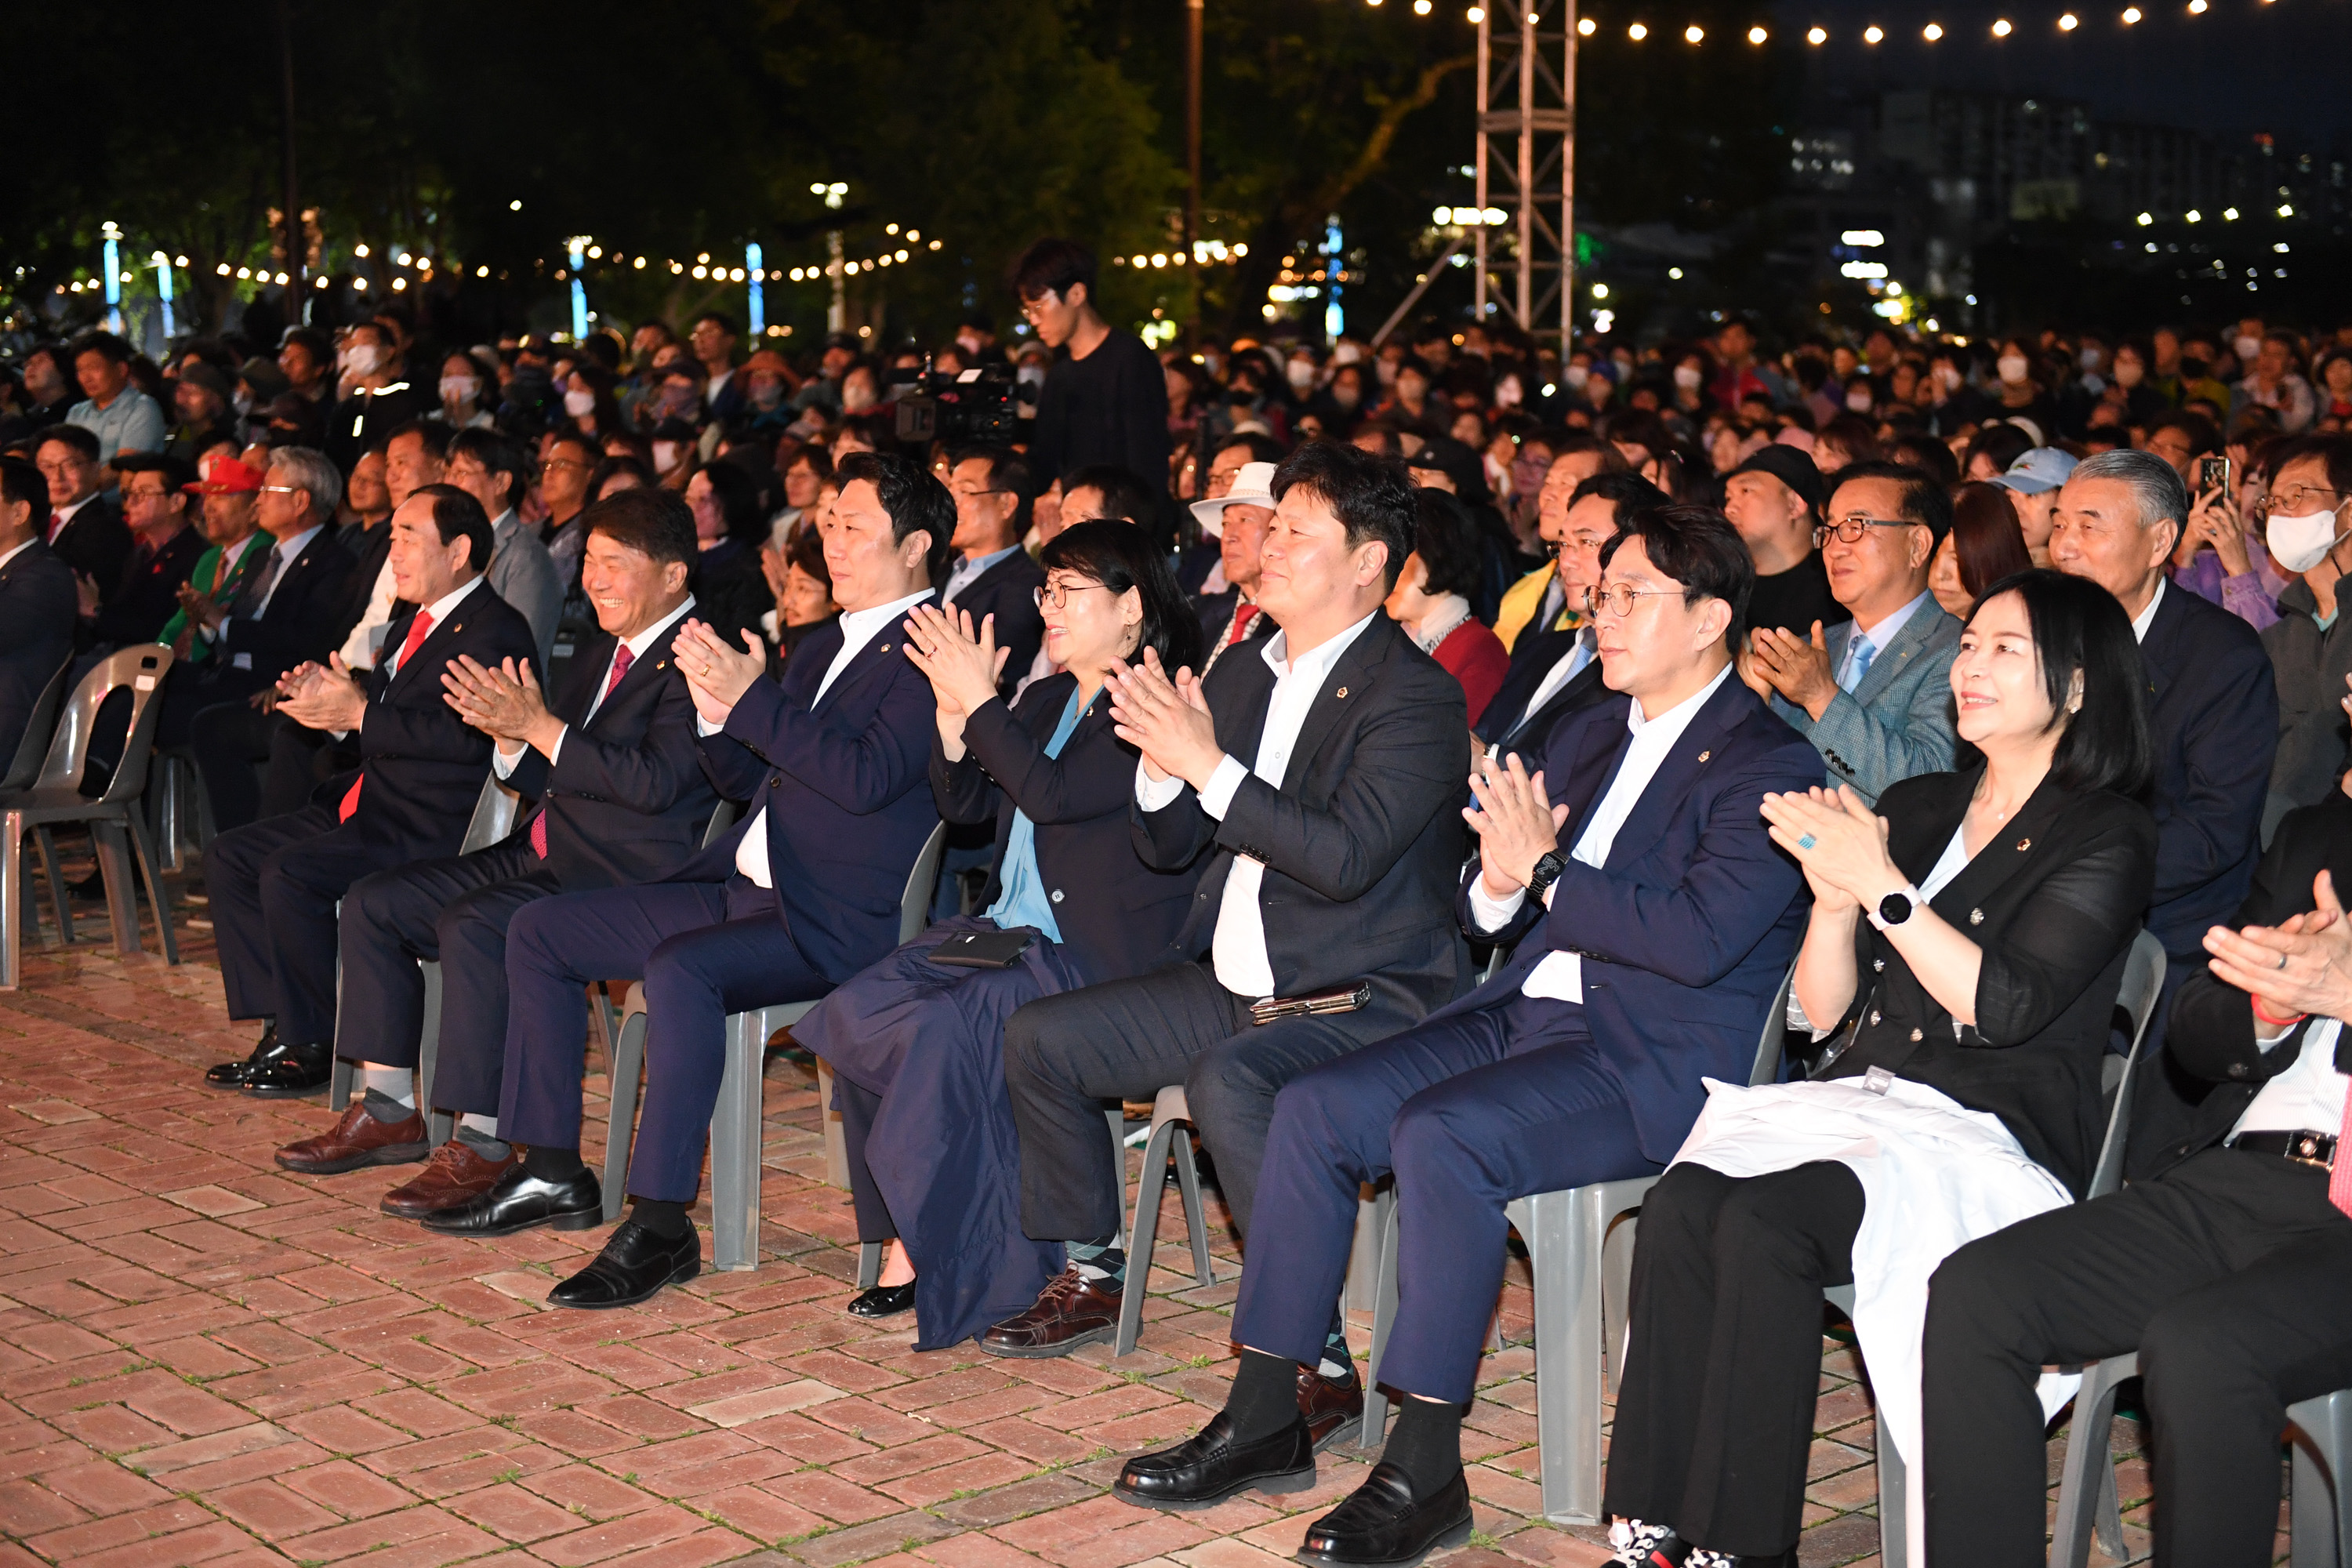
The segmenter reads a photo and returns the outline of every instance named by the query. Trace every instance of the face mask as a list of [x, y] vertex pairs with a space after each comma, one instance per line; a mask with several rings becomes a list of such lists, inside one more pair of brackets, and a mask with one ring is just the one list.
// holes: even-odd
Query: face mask
[[1514, 377], [1507, 377], [1496, 386], [1494, 399], [1498, 407], [1512, 408], [1518, 406], [1523, 399], [1523, 389], [1520, 383]]
[[2116, 384], [2127, 389], [2138, 385], [2144, 378], [2145, 367], [2137, 360], [2118, 360], [2113, 367], [2113, 376]]
[[2259, 353], [2261, 347], [2261, 339], [2252, 336], [2240, 335], [2233, 340], [2232, 347], [2237, 358], [2242, 363], [2251, 363]]
[[1392, 387], [1398, 374], [1398, 366], [1396, 362], [1384, 359], [1375, 362], [1375, 373], [1380, 384], [1383, 389]]
[[2004, 355], [2000, 358], [1997, 364], [1998, 374], [2002, 382], [2012, 385], [2021, 384], [2026, 381], [2029, 368], [2028, 361], [2022, 355]]
[[845, 412], [852, 414], [862, 413], [871, 408], [876, 401], [873, 392], [863, 384], [853, 386], [845, 387], [843, 394], [843, 405]]
[[1310, 359], [1292, 359], [1286, 363], [1286, 377], [1290, 385], [1296, 390], [1303, 391], [1312, 386], [1316, 378], [1317, 369]]
[[981, 353], [982, 344], [978, 332], [967, 331], [957, 333], [956, 342], [967, 353], [975, 356]]
[[480, 381], [477, 376], [443, 376], [438, 383], [439, 395], [445, 403], [461, 403], [472, 400], [480, 391]]
[[2334, 511], [2323, 511], [2294, 517], [2272, 516], [2265, 530], [2270, 553], [2281, 568], [2290, 573], [2304, 573], [2319, 563], [2336, 540]]
[[1957, 390], [1962, 383], [1962, 376], [1958, 367], [1948, 363], [1939, 363], [1934, 369], [1934, 381], [1948, 393]]
[[1361, 395], [1360, 389], [1354, 384], [1334, 385], [1331, 391], [1331, 396], [1336, 405], [1344, 410], [1352, 410], [1360, 405]]
[[1019, 383], [1029, 387], [1041, 387], [1045, 377], [1044, 366], [1034, 363], [1024, 363], [1017, 370], [1016, 378]]
[[2099, 368], [2102, 355], [2096, 347], [2085, 347], [2078, 353], [2078, 361], [2082, 369], [2086, 373], [2096, 372]]
[[251, 393], [241, 385], [234, 394], [232, 399], [232, 405], [238, 417], [242, 418], [249, 415], [253, 405], [253, 398]]
[[355, 343], [344, 347], [340, 356], [341, 366], [347, 374], [357, 376], [366, 376], [374, 374], [388, 356], [388, 351], [379, 344]]
[[1874, 397], [1867, 388], [1850, 391], [1846, 395], [1845, 405], [1850, 411], [1859, 414], [1868, 414], [1874, 406]]
[[1333, 351], [1333, 362], [1337, 364], [1349, 364], [1360, 363], [1362, 357], [1360, 348], [1353, 342], [1341, 342]]
[[657, 471], [665, 473], [674, 467], [678, 456], [678, 444], [671, 441], [655, 441], [652, 446], [655, 465]]
[[1678, 388], [1688, 391], [1696, 391], [1701, 384], [1702, 377], [1698, 367], [1687, 365], [1676, 365], [1673, 372], [1673, 380]]
[[[593, 412], [595, 405], [595, 396], [593, 391], [575, 389], [564, 393], [563, 405], [567, 413], [574, 417], [586, 416]], [[445, 383], [445, 395], [448, 384]]]
[[1570, 388], [1580, 389], [1584, 386], [1590, 375], [1590, 368], [1584, 364], [1572, 363], [1566, 367], [1563, 373], [1565, 382]]

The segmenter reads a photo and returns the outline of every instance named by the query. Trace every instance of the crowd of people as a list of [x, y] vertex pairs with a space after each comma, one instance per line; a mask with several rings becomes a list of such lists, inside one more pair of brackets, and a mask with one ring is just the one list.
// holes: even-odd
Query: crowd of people
[[[223, 1093], [315, 1096], [346, 1060], [363, 1091], [278, 1163], [313, 1175], [418, 1163], [382, 1206], [458, 1237], [602, 1226], [605, 1194], [579, 1152], [590, 988], [645, 983], [646, 1091], [621, 1225], [550, 1300], [579, 1309], [640, 1303], [701, 1268], [695, 1205], [732, 1012], [810, 1001], [793, 1038], [832, 1066], [859, 1234], [888, 1255], [849, 1313], [914, 1319], [918, 1344], [1039, 1359], [1108, 1340], [1148, 1262], [1121, 1248], [1122, 1173], [1102, 1111], [1180, 1084], [1245, 1253], [1228, 1404], [1193, 1439], [1127, 1462], [1115, 1491], [1147, 1508], [1302, 1489], [1364, 1411], [1339, 1303], [1361, 1184], [1395, 1182], [1402, 1286], [1381, 1381], [1406, 1397], [1380, 1465], [1304, 1538], [1308, 1562], [1403, 1564], [1471, 1530], [1459, 1433], [1505, 1265], [1506, 1204], [1531, 1193], [1661, 1175], [1644, 1206], [1607, 1490], [1621, 1563], [1794, 1563], [1817, 1378], [1822, 1289], [1851, 1283], [1881, 1415], [1924, 1486], [1929, 1561], [2018, 1564], [2043, 1552], [2042, 1368], [2137, 1350], [2152, 1422], [2158, 1563], [2268, 1562], [2286, 1404], [2352, 1384], [2352, 1163], [2336, 1166], [2352, 1060], [2352, 936], [2332, 876], [2352, 865], [2342, 580], [2352, 515], [2352, 328], [2045, 331], [1979, 343], [1874, 331], [1766, 348], [1737, 316], [1698, 342], [1544, 348], [1469, 323], [1374, 345], [1238, 342], [1160, 354], [1101, 316], [1089, 253], [1049, 239], [1017, 266], [1023, 329], [869, 355], [845, 337], [798, 365], [716, 313], [576, 342], [433, 345], [398, 310], [266, 345], [198, 338], [157, 367], [103, 332], [21, 354], [0, 381], [0, 734], [18, 732], [49, 679], [129, 646], [173, 648], [155, 743], [194, 757], [217, 833], [202, 859], [230, 1016], [263, 1026], [252, 1052], [205, 1075]], [[2088, 1200], [2118, 987], [2143, 931], [2167, 956], [2118, 1194]], [[1012, 438], [901, 438], [939, 375], [1003, 388]], [[942, 823], [947, 847], [927, 930], [899, 942], [903, 884]], [[459, 853], [486, 779], [526, 802], [503, 841]], [[416, 1075], [428, 1002], [419, 959], [442, 966], [430, 1104]], [[1766, 1026], [1789, 1031], [1780, 1082], [1745, 1087]], [[100, 725], [87, 789], [121, 756]]]

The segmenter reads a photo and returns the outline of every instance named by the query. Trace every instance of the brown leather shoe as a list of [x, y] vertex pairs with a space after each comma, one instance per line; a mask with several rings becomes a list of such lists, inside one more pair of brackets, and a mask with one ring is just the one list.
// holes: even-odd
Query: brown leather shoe
[[1122, 1300], [1121, 1292], [1101, 1290], [1073, 1264], [1045, 1288], [1034, 1307], [985, 1331], [979, 1344], [986, 1353], [1007, 1358], [1040, 1359], [1062, 1356], [1082, 1346], [1114, 1341]]
[[519, 1163], [520, 1156], [511, 1151], [504, 1160], [490, 1161], [461, 1138], [454, 1137], [433, 1151], [425, 1170], [406, 1183], [386, 1193], [379, 1205], [383, 1213], [414, 1220], [435, 1209], [460, 1206], [488, 1189], [499, 1178]]
[[1314, 1452], [1321, 1452], [1356, 1436], [1360, 1431], [1364, 1407], [1363, 1385], [1351, 1365], [1343, 1380], [1326, 1378], [1316, 1366], [1303, 1364], [1299, 1366], [1297, 1389], [1299, 1412], [1308, 1427]]
[[363, 1100], [352, 1102], [330, 1132], [288, 1145], [276, 1152], [277, 1163], [293, 1172], [316, 1174], [338, 1173], [363, 1167], [410, 1163], [425, 1158], [428, 1149], [425, 1120], [421, 1113], [414, 1110], [401, 1121], [387, 1123], [373, 1119]]

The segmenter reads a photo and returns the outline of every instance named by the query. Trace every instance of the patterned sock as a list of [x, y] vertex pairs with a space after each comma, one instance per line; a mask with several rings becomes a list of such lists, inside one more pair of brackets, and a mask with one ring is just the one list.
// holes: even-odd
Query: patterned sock
[[1118, 1238], [1115, 1235], [1092, 1241], [1066, 1243], [1066, 1253], [1070, 1262], [1078, 1267], [1081, 1276], [1107, 1293], [1122, 1291], [1128, 1262], [1124, 1251], [1114, 1244]]

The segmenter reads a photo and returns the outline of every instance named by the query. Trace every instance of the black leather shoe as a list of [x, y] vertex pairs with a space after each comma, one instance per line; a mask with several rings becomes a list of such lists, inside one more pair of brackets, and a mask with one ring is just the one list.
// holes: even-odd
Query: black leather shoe
[[321, 1043], [302, 1045], [281, 1045], [275, 1058], [249, 1069], [242, 1088], [245, 1092], [257, 1098], [302, 1098], [324, 1093], [331, 1083], [334, 1058], [331, 1044]]
[[278, 1058], [281, 1049], [276, 1026], [273, 1020], [267, 1026], [252, 1052], [245, 1059], [215, 1064], [205, 1071], [204, 1081], [208, 1088], [229, 1090], [241, 1089], [253, 1070]]
[[601, 1184], [593, 1171], [585, 1169], [564, 1181], [550, 1181], [532, 1176], [526, 1167], [518, 1163], [479, 1195], [462, 1205], [433, 1211], [421, 1216], [419, 1223], [429, 1230], [446, 1234], [481, 1237], [501, 1237], [546, 1224], [559, 1230], [574, 1231], [595, 1227], [603, 1219]]
[[871, 1320], [898, 1315], [912, 1309], [915, 1304], [915, 1284], [909, 1281], [897, 1286], [877, 1286], [865, 1290], [849, 1303], [846, 1310], [851, 1315]]
[[1335, 1509], [1309, 1526], [1297, 1557], [1303, 1563], [1343, 1568], [1404, 1568], [1420, 1563], [1429, 1552], [1466, 1542], [1472, 1531], [1472, 1516], [1465, 1476], [1460, 1471], [1428, 1500], [1416, 1500], [1403, 1470], [1385, 1461], [1375, 1467], [1364, 1482]]
[[647, 1300], [667, 1285], [687, 1282], [698, 1275], [700, 1268], [699, 1236], [690, 1227], [676, 1239], [665, 1239], [634, 1220], [626, 1220], [617, 1227], [597, 1258], [585, 1268], [556, 1286], [547, 1297], [551, 1305], [596, 1310], [626, 1307]]
[[1317, 1470], [1310, 1431], [1302, 1418], [1270, 1436], [1245, 1445], [1233, 1442], [1230, 1415], [1221, 1410], [1196, 1436], [1171, 1449], [1137, 1457], [1127, 1462], [1112, 1489], [1125, 1500], [1143, 1506], [1182, 1511], [1207, 1508], [1246, 1488], [1279, 1494], [1307, 1489], [1314, 1484]]

